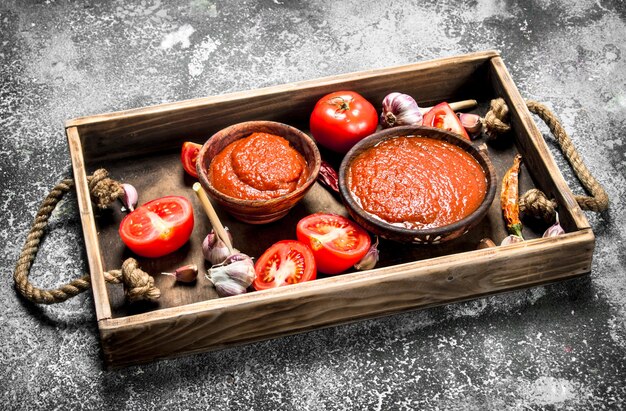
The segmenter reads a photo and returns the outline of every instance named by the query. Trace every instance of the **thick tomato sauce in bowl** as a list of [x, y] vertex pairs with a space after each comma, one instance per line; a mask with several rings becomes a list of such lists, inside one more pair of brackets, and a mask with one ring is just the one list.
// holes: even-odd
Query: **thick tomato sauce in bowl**
[[223, 208], [239, 220], [254, 224], [264, 224], [280, 219], [304, 196], [316, 181], [319, 171], [321, 160], [319, 152], [313, 140], [300, 130], [285, 124], [268, 121], [251, 121], [236, 124], [221, 130], [208, 139], [200, 151], [196, 165], [200, 182], [207, 194]]
[[462, 235], [480, 222], [487, 212], [495, 196], [497, 181], [494, 169], [487, 155], [469, 142], [441, 129], [419, 126], [406, 126], [393, 128], [376, 133], [361, 141], [348, 152], [343, 161], [339, 173], [339, 184], [341, 196], [351, 216], [368, 230], [387, 239], [422, 244], [435, 244], [451, 240]]

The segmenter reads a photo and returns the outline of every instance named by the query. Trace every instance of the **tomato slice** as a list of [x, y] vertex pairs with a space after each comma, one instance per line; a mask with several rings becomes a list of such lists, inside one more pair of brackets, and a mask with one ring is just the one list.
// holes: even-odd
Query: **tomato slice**
[[253, 285], [256, 290], [260, 290], [308, 281], [316, 279], [317, 274], [315, 260], [312, 252], [307, 245], [295, 240], [283, 240], [274, 244], [262, 254], [255, 265], [256, 278]]
[[372, 242], [367, 232], [354, 222], [340, 215], [321, 213], [317, 213], [308, 216], [299, 221], [296, 231], [298, 240], [311, 246], [318, 270], [323, 273], [330, 274], [338, 274], [348, 269], [361, 260], [370, 248]]
[[181, 160], [184, 170], [190, 175], [195, 178], [198, 178], [198, 174], [196, 168], [196, 164], [199, 152], [202, 147], [202, 145], [191, 142], [185, 142], [182, 147], [181, 156]]
[[176, 196], [168, 196], [153, 200], [139, 207], [125, 217], [122, 221], [119, 228], [119, 235], [126, 246], [137, 255], [151, 258], [160, 257], [176, 250], [183, 246], [188, 240], [192, 232], [194, 224], [193, 210], [191, 202], [184, 197]]
[[432, 108], [424, 114], [422, 122], [423, 125], [443, 129], [455, 133], [468, 140], [470, 140], [470, 138], [458, 117], [448, 104], [447, 102], [442, 102]]

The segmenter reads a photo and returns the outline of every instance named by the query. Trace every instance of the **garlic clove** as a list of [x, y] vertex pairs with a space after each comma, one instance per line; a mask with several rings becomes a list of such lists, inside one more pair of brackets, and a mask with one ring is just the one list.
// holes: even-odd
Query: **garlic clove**
[[375, 243], [370, 247], [368, 251], [362, 259], [354, 265], [354, 268], [358, 270], [366, 270], [373, 269], [376, 265], [379, 260], [379, 251], [377, 247], [379, 243], [378, 237], [376, 237]]
[[516, 243], [522, 242], [524, 241], [523, 238], [517, 235], [510, 235], [503, 239], [503, 240], [500, 245], [503, 246]]
[[125, 194], [120, 199], [124, 206], [126, 210], [132, 212], [137, 204], [138, 200], [138, 193], [136, 189], [133, 185], [126, 183], [122, 183], [121, 185]]
[[174, 273], [164, 272], [160, 274], [172, 276], [176, 278], [176, 281], [182, 282], [189, 283], [196, 281], [198, 272], [198, 268], [196, 264], [190, 264], [177, 268]]
[[[202, 249], [205, 259], [213, 264], [213, 265], [222, 263], [231, 253], [227, 246], [217, 235], [212, 229], [211, 232], [207, 235], [203, 241], [202, 245]], [[225, 229], [231, 239], [233, 239], [227, 227]], [[237, 249], [232, 251], [237, 252]]]
[[250, 286], [256, 277], [254, 266], [251, 261], [241, 260], [232, 263], [226, 266], [226, 272], [230, 279], [246, 287]]
[[233, 296], [243, 294], [247, 292], [247, 288], [235, 282], [231, 281], [219, 281], [221, 282], [214, 283], [217, 294], [221, 297]]
[[248, 256], [242, 253], [237, 253], [230, 256], [222, 263], [215, 265], [209, 269], [207, 277], [214, 285], [217, 293], [221, 297], [230, 296], [245, 293], [256, 277], [253, 260]]
[[471, 139], [474, 139], [480, 135], [482, 130], [482, 121], [480, 116], [475, 114], [467, 113], [458, 113], [459, 120], [470, 136]]
[[553, 237], [560, 235], [565, 233], [565, 231], [562, 227], [558, 221], [556, 223], [551, 226], [543, 233], [542, 238]]
[[477, 247], [477, 249], [484, 249], [489, 248], [496, 247], [496, 244], [489, 238], [484, 238], [482, 239], [481, 239]]

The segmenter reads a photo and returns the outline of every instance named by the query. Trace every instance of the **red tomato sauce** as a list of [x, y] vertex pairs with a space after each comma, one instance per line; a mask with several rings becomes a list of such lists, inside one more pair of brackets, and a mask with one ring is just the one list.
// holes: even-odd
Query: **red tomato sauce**
[[487, 187], [486, 175], [479, 163], [467, 152], [455, 145], [435, 139], [420, 137], [400, 137], [384, 141], [358, 155], [352, 163], [349, 170], [349, 189], [365, 211], [389, 223], [413, 229], [423, 229], [439, 227], [459, 221], [477, 209], [485, 196]]
[[209, 181], [219, 191], [234, 198], [254, 200], [275, 198], [290, 193], [305, 183], [308, 176], [307, 163], [303, 156], [289, 144], [288, 140], [276, 135], [258, 132], [230, 144], [214, 157], [209, 166], [208, 175]]

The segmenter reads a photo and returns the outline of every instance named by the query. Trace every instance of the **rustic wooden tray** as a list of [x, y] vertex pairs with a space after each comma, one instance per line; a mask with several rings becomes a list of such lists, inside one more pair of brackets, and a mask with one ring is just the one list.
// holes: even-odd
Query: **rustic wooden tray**
[[[458, 301], [574, 277], [590, 271], [595, 238], [585, 217], [573, 197], [497, 51], [488, 51], [401, 66], [355, 73], [261, 89], [69, 120], [66, 125], [88, 258], [105, 365], [116, 367], [251, 342], [367, 318]], [[492, 98], [503, 97], [510, 108], [514, 142], [488, 146], [499, 180], [512, 161], [513, 155], [519, 151], [525, 160], [520, 183], [522, 191], [535, 186], [557, 200], [565, 235], [545, 239], [539, 238], [546, 226], [529, 224], [524, 230], [528, 241], [510, 246], [476, 250], [479, 239], [489, 237], [499, 243], [506, 235], [498, 198], [479, 227], [457, 240], [437, 246], [406, 245], [382, 241], [380, 266], [373, 270], [321, 278], [316, 281], [228, 298], [219, 298], [204, 275], [206, 268], [201, 252], [201, 241], [211, 227], [190, 187], [195, 182], [184, 173], [178, 158], [183, 141], [203, 142], [222, 127], [246, 120], [275, 120], [308, 131], [308, 117], [316, 101], [325, 93], [346, 88], [360, 92], [380, 110], [380, 102], [388, 92], [400, 91], [414, 96], [421, 106], [472, 98], [480, 102], [475, 112], [484, 115]], [[134, 184], [140, 192], [140, 203], [168, 194], [184, 195], [194, 203], [196, 223], [190, 242], [179, 251], [159, 259], [138, 259], [141, 267], [154, 276], [162, 294], [159, 303], [126, 303], [120, 286], [106, 285], [102, 271], [119, 268], [123, 260], [131, 255], [118, 238], [117, 229], [123, 216], [120, 210], [94, 213], [89, 197], [86, 176], [99, 167], [106, 167], [114, 179]], [[321, 210], [347, 214], [338, 199], [316, 183], [303, 201], [281, 221], [259, 227], [237, 222], [217, 207], [218, 212], [235, 236], [236, 247], [256, 258], [271, 244], [281, 239], [295, 238], [295, 222], [309, 213]], [[195, 261], [202, 271], [196, 285], [175, 284], [172, 278], [158, 274]], [[341, 159], [323, 151], [321, 155], [337, 165]]]

